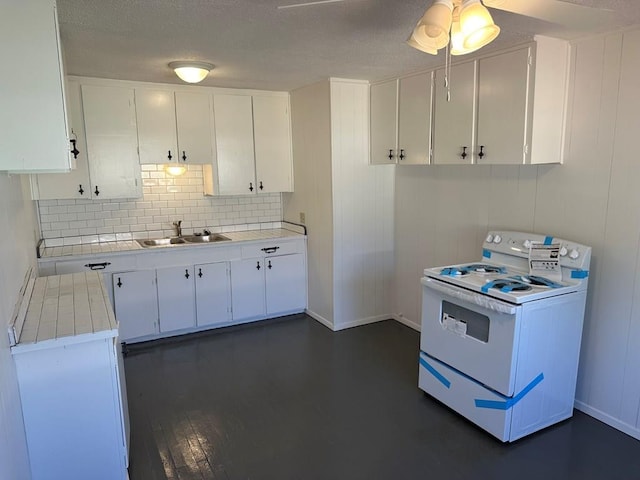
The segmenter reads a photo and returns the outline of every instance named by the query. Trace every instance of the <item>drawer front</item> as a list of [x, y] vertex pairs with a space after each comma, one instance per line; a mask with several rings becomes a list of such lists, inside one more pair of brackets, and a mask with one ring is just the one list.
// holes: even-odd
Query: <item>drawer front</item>
[[274, 242], [266, 242], [242, 247], [242, 257], [245, 258], [266, 257], [280, 255], [284, 255], [296, 253], [303, 253], [303, 242], [296, 241], [292, 242], [272, 241]]
[[128, 270], [135, 270], [137, 265], [136, 255], [129, 255], [123, 258], [121, 257], [97, 257], [81, 260], [55, 262], [55, 271], [57, 275], [71, 273], [75, 273], [94, 270], [104, 273]]

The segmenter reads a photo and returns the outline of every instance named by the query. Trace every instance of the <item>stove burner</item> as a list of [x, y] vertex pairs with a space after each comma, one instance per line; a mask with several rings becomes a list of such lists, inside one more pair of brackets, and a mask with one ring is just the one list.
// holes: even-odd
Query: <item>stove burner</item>
[[498, 289], [502, 292], [506, 293], [513, 292], [518, 292], [527, 291], [531, 290], [531, 286], [527, 284], [517, 280], [507, 278], [503, 279], [499, 279], [491, 281], [485, 284], [481, 289], [482, 292], [486, 293], [492, 288]]
[[558, 288], [562, 287], [562, 285], [549, 279], [543, 277], [532, 275], [518, 275], [511, 278], [517, 281], [523, 282], [530, 285], [539, 286], [550, 288]]
[[447, 276], [463, 276], [472, 273], [486, 274], [497, 273], [503, 274], [507, 273], [505, 268], [497, 266], [485, 264], [469, 264], [471, 265], [456, 267], [448, 267], [441, 270], [440, 274]]

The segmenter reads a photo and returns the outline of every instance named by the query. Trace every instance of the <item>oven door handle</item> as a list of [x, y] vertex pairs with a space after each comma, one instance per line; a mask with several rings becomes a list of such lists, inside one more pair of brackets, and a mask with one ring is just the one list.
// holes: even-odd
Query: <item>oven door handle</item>
[[474, 304], [496, 312], [507, 314], [516, 314], [516, 306], [494, 299], [487, 295], [469, 291], [443, 283], [443, 282], [426, 277], [422, 277], [421, 280], [422, 285], [454, 298]]

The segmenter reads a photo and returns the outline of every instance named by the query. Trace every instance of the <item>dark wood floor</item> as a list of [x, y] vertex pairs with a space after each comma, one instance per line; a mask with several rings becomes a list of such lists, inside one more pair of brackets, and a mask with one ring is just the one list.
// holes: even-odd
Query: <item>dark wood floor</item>
[[131, 420], [130, 480], [177, 479], [319, 479], [546, 479], [640, 479], [640, 443], [578, 411], [571, 420], [511, 444], [504, 445], [420, 391], [417, 386], [419, 334], [393, 320], [333, 333], [304, 314], [167, 341], [135, 346], [125, 361]]

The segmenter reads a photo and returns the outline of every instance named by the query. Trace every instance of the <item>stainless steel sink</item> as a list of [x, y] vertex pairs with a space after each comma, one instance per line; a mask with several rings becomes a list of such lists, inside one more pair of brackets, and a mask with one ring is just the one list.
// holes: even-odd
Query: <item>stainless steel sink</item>
[[142, 240], [136, 240], [140, 245], [145, 248], [162, 247], [198, 243], [210, 243], [222, 241], [229, 241], [229, 238], [220, 234], [212, 234], [210, 235], [192, 235], [180, 237], [172, 237]]
[[218, 234], [212, 234], [208, 235], [193, 235], [182, 237], [189, 243], [209, 243], [223, 241], [229, 241], [230, 239], [224, 235]]

